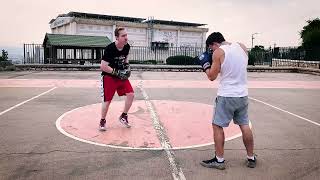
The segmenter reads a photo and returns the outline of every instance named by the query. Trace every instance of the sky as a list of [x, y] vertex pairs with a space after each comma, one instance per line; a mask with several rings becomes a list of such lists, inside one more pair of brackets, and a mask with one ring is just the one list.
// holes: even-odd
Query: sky
[[207, 24], [205, 27], [210, 28], [207, 37], [210, 33], [218, 31], [224, 35], [226, 40], [233, 42], [243, 42], [247, 47], [251, 47], [251, 40], [252, 34], [256, 33], [254, 41], [254, 45], [262, 45], [266, 47], [274, 46], [275, 43], [277, 47], [294, 46], [299, 46], [301, 42], [299, 33], [306, 24], [306, 21], [311, 19], [320, 18], [320, 0], [158, 0], [160, 1], [152, 0], [11, 0], [1, 2], [0, 21], [0, 47], [18, 47], [22, 48], [23, 43], [42, 43], [46, 32], [50, 33], [49, 21], [55, 18], [60, 14], [65, 14], [71, 11], [111, 15], [135, 17], [147, 18], [152, 16], [156, 19], [200, 23]]

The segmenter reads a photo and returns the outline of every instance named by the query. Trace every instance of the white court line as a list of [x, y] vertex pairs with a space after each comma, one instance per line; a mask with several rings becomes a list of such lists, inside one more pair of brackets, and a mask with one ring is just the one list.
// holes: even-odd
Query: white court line
[[280, 111], [284, 112], [296, 117], [308, 122], [309, 122], [315, 125], [320, 126], [320, 124], [318, 123], [303, 117], [290, 112], [282, 109], [278, 107], [272, 105], [257, 99], [249, 97], [249, 99], [252, 99], [253, 100], [261, 103], [276, 109]]
[[[87, 107], [85, 106], [81, 107], [79, 107], [64, 113], [57, 119], [56, 124], [56, 128], [63, 134], [68, 137], [78, 141], [94, 145], [107, 147], [114, 148], [129, 150], [150, 150], [155, 151], [164, 150], [164, 148], [162, 147], [154, 148], [150, 147], [148, 148], [136, 147], [132, 147], [113, 145], [105, 144], [83, 139], [79, 137], [73, 136], [75, 135], [70, 134], [64, 130], [61, 126], [61, 121], [67, 116], [75, 111], [79, 111], [77, 110]], [[196, 148], [203, 147], [207, 146], [214, 145], [214, 142], [210, 142], [210, 143], [201, 144], [188, 146], [175, 147], [167, 148], [170, 150], [180, 150]], [[236, 134], [233, 136], [226, 138], [225, 141], [234, 140], [232, 139], [238, 138], [242, 136], [241, 132], [238, 134]], [[251, 122], [249, 122], [250, 128], [252, 127]]]
[[58, 87], [54, 87], [50, 89], [49, 90], [42, 93], [29, 99], [18, 104], [9, 108], [4, 111], [3, 110], [0, 114], [0, 116], [6, 113], [7, 112], [8, 112], [13, 109], [18, 107], [28, 102], [41, 96], [47, 93], [48, 93], [53, 90], [57, 88]]
[[56, 124], [56, 128], [63, 134], [68, 137], [78, 141], [82, 142], [99, 146], [103, 146], [106, 147], [122, 149], [129, 150], [163, 150], [163, 148], [143, 148], [125, 147], [112, 145], [99, 143], [83, 139], [82, 139], [71, 134], [70, 134], [64, 130], [61, 126], [61, 122], [63, 119], [63, 118], [67, 116], [75, 111], [76, 111], [85, 107], [85, 106], [83, 107], [79, 107], [70, 111], [67, 112], [62, 115], [57, 119]]
[[175, 180], [184, 180], [186, 179], [182, 171], [182, 170], [177, 163], [176, 160], [175, 156], [172, 150], [171, 149], [172, 147], [166, 134], [164, 128], [160, 122], [159, 118], [156, 111], [153, 107], [148, 95], [142, 86], [142, 81], [140, 81], [138, 87], [140, 89], [146, 104], [148, 110], [149, 110], [151, 117], [154, 129], [156, 130], [160, 143], [162, 147], [165, 151], [167, 155], [171, 169], [173, 178]]

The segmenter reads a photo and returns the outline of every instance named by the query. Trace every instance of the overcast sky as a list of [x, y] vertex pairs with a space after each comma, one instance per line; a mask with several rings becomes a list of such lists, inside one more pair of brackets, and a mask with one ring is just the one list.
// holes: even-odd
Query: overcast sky
[[157, 1], [153, 0], [101, 0], [7, 0], [1, 2], [0, 19], [0, 47], [22, 47], [22, 43], [42, 43], [44, 36], [46, 32], [51, 32], [48, 24], [51, 19], [56, 18], [58, 14], [67, 13], [71, 11], [123, 16], [147, 18], [152, 15], [156, 19], [202, 23], [206, 24], [209, 29], [208, 36], [210, 32], [219, 31], [224, 34], [225, 38], [230, 41], [235, 41], [242, 42], [251, 48], [251, 34], [256, 33], [254, 43], [268, 47], [275, 43], [279, 46], [297, 46], [301, 44], [299, 33], [308, 20], [320, 17], [320, 0], [206, 0], [161, 0]]

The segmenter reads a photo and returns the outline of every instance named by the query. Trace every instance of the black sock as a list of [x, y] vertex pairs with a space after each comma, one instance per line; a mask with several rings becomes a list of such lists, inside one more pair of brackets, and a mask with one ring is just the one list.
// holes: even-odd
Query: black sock
[[101, 121], [105, 121], [105, 119], [101, 119]]
[[122, 116], [127, 116], [127, 113], [124, 113], [123, 111]]

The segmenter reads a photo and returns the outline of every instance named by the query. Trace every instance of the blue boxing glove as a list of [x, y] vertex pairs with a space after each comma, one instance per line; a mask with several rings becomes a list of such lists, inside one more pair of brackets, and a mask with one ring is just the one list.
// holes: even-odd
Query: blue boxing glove
[[212, 64], [212, 54], [207, 51], [203, 53], [198, 57], [200, 64], [201, 65], [204, 72], [208, 69], [210, 69]]

